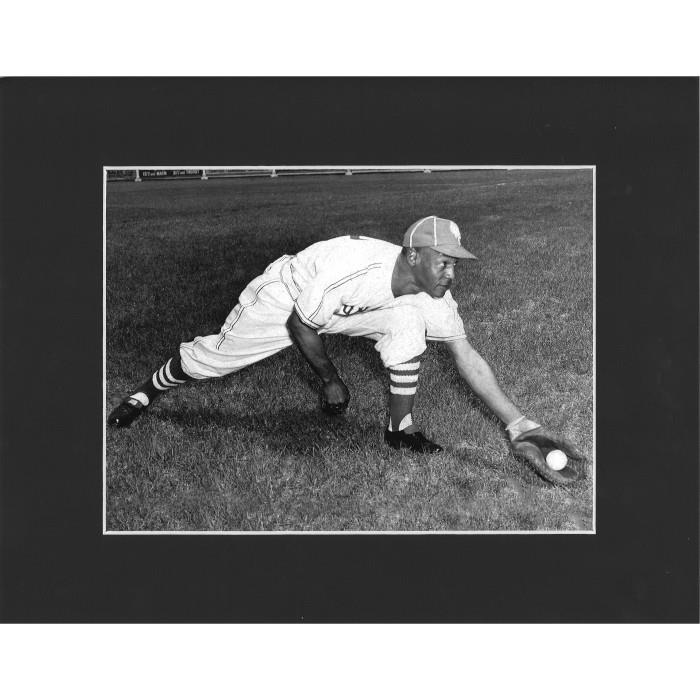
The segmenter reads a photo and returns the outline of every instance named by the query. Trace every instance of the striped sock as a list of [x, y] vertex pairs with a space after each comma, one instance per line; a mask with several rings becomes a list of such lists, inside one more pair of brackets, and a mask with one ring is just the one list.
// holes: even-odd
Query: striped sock
[[152, 375], [152, 377], [139, 387], [134, 394], [130, 397], [147, 406], [156, 398], [164, 392], [181, 385], [185, 383], [192, 378], [187, 375], [182, 368], [179, 356], [179, 354], [170, 359]]
[[412, 411], [417, 387], [420, 365], [419, 356], [409, 361], [389, 368], [390, 376], [390, 417], [388, 431], [403, 431], [412, 426]]

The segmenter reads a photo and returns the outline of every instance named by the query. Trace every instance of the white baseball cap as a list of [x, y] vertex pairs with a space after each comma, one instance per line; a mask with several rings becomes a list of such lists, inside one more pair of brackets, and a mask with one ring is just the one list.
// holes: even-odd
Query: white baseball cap
[[414, 222], [405, 232], [403, 240], [403, 246], [416, 248], [429, 247], [448, 256], [464, 259], [477, 259], [474, 255], [461, 246], [461, 233], [456, 223], [450, 220], [431, 215]]

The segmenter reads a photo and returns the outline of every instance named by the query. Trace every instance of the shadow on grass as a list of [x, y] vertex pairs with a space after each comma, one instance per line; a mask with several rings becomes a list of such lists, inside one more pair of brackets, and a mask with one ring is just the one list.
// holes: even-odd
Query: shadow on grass
[[151, 413], [152, 420], [169, 422], [187, 429], [198, 429], [216, 427], [234, 431], [240, 435], [242, 448], [263, 447], [267, 449], [298, 455], [314, 455], [320, 451], [332, 448], [348, 451], [364, 451], [369, 447], [379, 448], [380, 425], [362, 424], [352, 416], [328, 416], [320, 410], [296, 411], [291, 410], [243, 415], [216, 409], [172, 409], [164, 407]]

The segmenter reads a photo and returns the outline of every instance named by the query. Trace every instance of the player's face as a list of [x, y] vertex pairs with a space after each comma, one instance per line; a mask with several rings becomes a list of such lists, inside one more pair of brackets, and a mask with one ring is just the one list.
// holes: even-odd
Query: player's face
[[444, 254], [429, 248], [422, 248], [418, 252], [414, 274], [416, 282], [424, 292], [435, 298], [442, 298], [451, 286], [455, 278], [455, 269], [458, 259]]

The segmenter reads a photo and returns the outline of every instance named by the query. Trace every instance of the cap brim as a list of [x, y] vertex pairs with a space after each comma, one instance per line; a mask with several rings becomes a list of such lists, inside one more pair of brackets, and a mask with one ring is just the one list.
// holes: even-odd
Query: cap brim
[[439, 246], [431, 246], [432, 249], [451, 257], [462, 259], [479, 259], [460, 245], [441, 245]]

